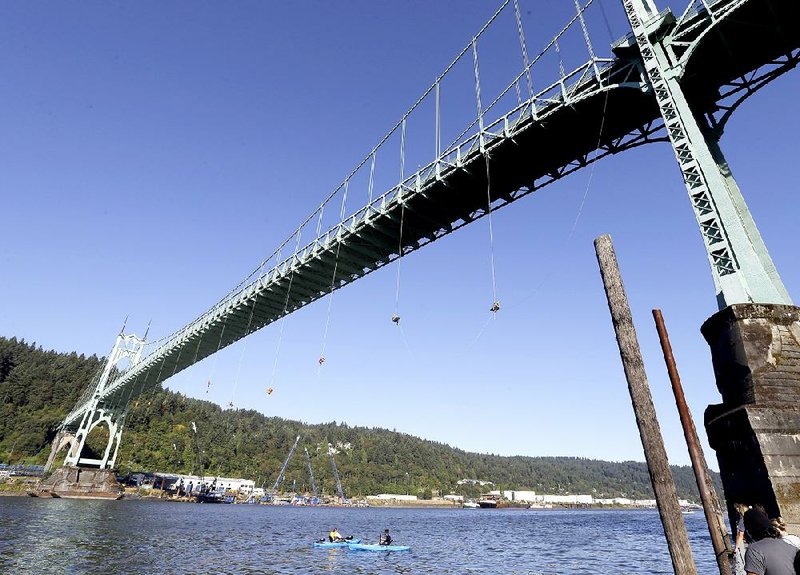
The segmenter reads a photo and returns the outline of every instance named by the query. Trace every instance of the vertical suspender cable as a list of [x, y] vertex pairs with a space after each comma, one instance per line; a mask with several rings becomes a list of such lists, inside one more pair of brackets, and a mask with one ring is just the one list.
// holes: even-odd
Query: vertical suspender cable
[[595, 77], [600, 82], [600, 75], [595, 54], [593, 48], [585, 21], [584, 14], [585, 7], [581, 7], [578, 0], [574, 0], [575, 6], [582, 30], [583, 35], [592, 64]]
[[565, 104], [567, 103], [567, 96], [565, 84], [565, 79], [566, 75], [563, 60], [561, 54], [559, 40], [557, 36], [554, 40], [554, 45], [558, 58], [559, 62], [559, 66], [560, 76], [559, 83], [561, 91], [562, 96]]
[[403, 118], [402, 122], [401, 131], [401, 138], [400, 161], [400, 184], [402, 188], [404, 177], [405, 151], [406, 125], [407, 125], [407, 119]]
[[518, 0], [514, 0], [514, 9], [520, 46], [522, 54], [524, 70], [528, 92], [528, 96], [531, 101], [532, 108], [535, 116], [535, 104], [533, 101], [533, 90], [529, 59], [520, 11]]
[[479, 140], [481, 153], [484, 151], [484, 126], [482, 105], [481, 101], [480, 80], [480, 76], [478, 60], [477, 43], [477, 39], [473, 38], [472, 44], [476, 97], [476, 102], [479, 127]]
[[374, 183], [374, 176], [376, 160], [376, 153], [377, 152], [373, 151], [371, 161], [368, 190], [368, 206], [371, 206], [373, 197]]
[[440, 160], [441, 156], [441, 128], [440, 105], [440, 81], [437, 79], [435, 86], [435, 142], [436, 174], [437, 180], [441, 175], [441, 164]]

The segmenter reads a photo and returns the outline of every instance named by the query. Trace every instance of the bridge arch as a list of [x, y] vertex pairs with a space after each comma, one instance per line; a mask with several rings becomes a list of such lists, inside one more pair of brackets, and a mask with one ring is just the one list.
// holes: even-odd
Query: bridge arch
[[65, 431], [60, 431], [56, 435], [51, 443], [51, 451], [45, 466], [45, 471], [49, 471], [52, 467], [55, 460], [62, 451], [68, 448], [68, 451], [72, 451], [73, 447], [76, 442], [76, 438], [75, 434]]
[[[65, 459], [64, 465], [76, 465], [92, 467], [103, 469], [113, 467], [119, 447], [124, 418], [114, 411], [109, 411], [102, 409], [94, 409], [75, 433], [71, 443], [70, 449]], [[49, 456], [54, 459], [56, 451]], [[95, 447], [87, 451], [87, 447]], [[57, 448], [54, 443], [53, 449]]]

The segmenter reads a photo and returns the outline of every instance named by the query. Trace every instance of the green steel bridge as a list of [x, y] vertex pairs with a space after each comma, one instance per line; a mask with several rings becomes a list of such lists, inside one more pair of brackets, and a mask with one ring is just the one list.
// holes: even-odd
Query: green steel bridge
[[[108, 468], [114, 465], [129, 401], [184, 369], [306, 305], [474, 221], [608, 155], [656, 141], [671, 141], [706, 248], [720, 308], [735, 303], [791, 303], [718, 145], [727, 120], [743, 100], [774, 79], [795, 67], [800, 59], [800, 2], [793, 0], [695, 0], [680, 15], [658, 10], [651, 0], [622, 0], [632, 32], [604, 49], [610, 56], [598, 56], [587, 28], [587, 15], [596, 3], [576, 0], [574, 16], [539, 52], [529, 54], [517, 0], [507, 0], [387, 135], [303, 223], [249, 276], [212, 307], [144, 353], [146, 339], [120, 333], [105, 366], [66, 418], [53, 445], [50, 466], [59, 450], [70, 445], [65, 464]], [[480, 56], [486, 33], [503, 18], [516, 23], [511, 29], [519, 46], [519, 66], [505, 89], [490, 101], [482, 90]], [[440, 88], [457, 66], [469, 66], [476, 113], [464, 123], [464, 131], [450, 144], [442, 144]], [[436, 149], [430, 162], [413, 173], [405, 173], [406, 131], [412, 118], [426, 104], [436, 112], [431, 130]], [[398, 183], [381, 188], [375, 177], [375, 161], [392, 137], [400, 140]], [[80, 456], [88, 432], [101, 423], [109, 425], [109, 443], [101, 460]], [[560, 53], [569, 34], [582, 38], [585, 58], [578, 66], [565, 66]], [[348, 191], [359, 176], [368, 183], [368, 204], [348, 212]], [[541, 71], [556, 56], [559, 64], [554, 74]]]

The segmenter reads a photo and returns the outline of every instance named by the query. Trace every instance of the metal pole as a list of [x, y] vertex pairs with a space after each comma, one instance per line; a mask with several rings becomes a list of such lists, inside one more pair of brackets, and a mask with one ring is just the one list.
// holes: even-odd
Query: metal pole
[[693, 558], [686, 528], [680, 509], [676, 489], [669, 465], [649, 387], [627, 297], [624, 288], [610, 235], [604, 235], [597, 238], [594, 243], [598, 261], [626, 377], [637, 424], [642, 442], [649, 473], [673, 566], [675, 575], [696, 575], [697, 571]]
[[731, 567], [730, 560], [733, 550], [717, 496], [713, 486], [707, 464], [699, 442], [696, 430], [684, 393], [661, 311], [656, 308], [652, 311], [679, 414], [702, 503], [719, 570], [721, 575], [731, 575]]

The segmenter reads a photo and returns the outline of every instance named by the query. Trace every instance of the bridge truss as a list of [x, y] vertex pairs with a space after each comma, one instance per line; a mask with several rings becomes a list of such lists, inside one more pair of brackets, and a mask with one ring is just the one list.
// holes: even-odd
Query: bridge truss
[[[145, 356], [143, 340], [120, 335], [104, 369], [63, 422], [59, 445], [67, 435], [74, 440], [66, 463], [112, 467], [116, 447], [99, 460], [80, 459], [85, 438], [94, 426], [104, 422], [113, 428], [117, 447], [129, 401], [180, 371], [310, 303], [604, 157], [655, 141], [671, 141], [705, 244], [721, 307], [736, 302], [791, 303], [718, 146], [726, 121], [743, 100], [800, 62], [800, 32], [790, 23], [800, 21], [798, 3], [778, 0], [725, 0], [692, 2], [678, 18], [668, 10], [658, 12], [651, 0], [622, 0], [633, 32], [610, 46], [613, 57], [598, 57], [588, 34], [585, 13], [594, 3], [575, 0], [575, 16], [534, 57], [529, 57], [517, 0], [507, 0], [403, 117], [329, 196], [260, 266], [214, 306], [173, 334], [155, 343]], [[486, 32], [504, 14], [512, 14], [518, 32], [521, 69], [487, 106], [482, 91], [479, 48]], [[459, 64], [473, 67], [476, 115], [450, 145], [441, 146], [441, 87]], [[434, 159], [412, 174], [406, 174], [406, 138], [412, 116], [427, 102], [435, 109]], [[384, 153], [391, 138], [399, 139], [399, 182], [375, 196], [377, 153]], [[567, 69], [560, 54], [565, 35], [576, 32], [584, 37], [587, 60]], [[367, 183], [367, 204], [348, 215], [347, 198], [359, 177]], [[534, 89], [540, 64], [557, 55], [557, 76], [539, 90]], [[134, 340], [136, 352], [123, 351]]]

